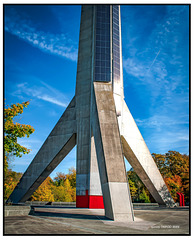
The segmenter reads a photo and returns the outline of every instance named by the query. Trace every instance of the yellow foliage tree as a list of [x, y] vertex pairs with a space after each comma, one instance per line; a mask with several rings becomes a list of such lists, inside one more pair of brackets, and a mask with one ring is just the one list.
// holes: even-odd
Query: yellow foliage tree
[[72, 188], [68, 179], [66, 179], [66, 181], [64, 183], [64, 188], [65, 198], [65, 202], [72, 202]]
[[67, 176], [66, 177], [70, 182], [72, 188], [76, 188], [76, 171], [74, 167], [73, 167], [69, 169], [69, 173], [65, 175]]
[[54, 200], [54, 196], [51, 189], [51, 183], [52, 179], [49, 177], [46, 178], [46, 179], [39, 187], [34, 193], [31, 197], [31, 200], [34, 201], [46, 201], [53, 202]]
[[57, 201], [64, 202], [70, 202], [75, 201], [76, 196], [75, 192], [75, 188], [72, 188], [68, 179], [66, 179], [63, 184], [64, 185], [60, 185], [58, 186], [54, 185], [52, 186], [52, 190], [54, 197], [54, 199], [57, 203]]
[[136, 186], [135, 188], [135, 183], [130, 179], [128, 179], [129, 184], [130, 188], [130, 193], [133, 200], [136, 196], [138, 188]]
[[8, 199], [10, 195], [16, 186], [18, 182], [14, 181], [13, 178], [8, 179], [11, 180], [9, 182], [5, 182], [4, 185], [4, 198], [7, 199]]
[[13, 171], [9, 169], [8, 168], [4, 177], [4, 199], [7, 200], [14, 189], [19, 181], [22, 175], [22, 173], [18, 173]]
[[57, 173], [57, 177], [54, 178], [54, 181], [49, 177], [44, 181], [34, 193], [31, 197], [32, 202], [33, 201], [37, 201], [62, 202], [72, 202], [76, 201], [76, 186], [75, 188], [76, 182], [76, 172], [74, 168], [70, 168], [68, 174], [61, 173]]

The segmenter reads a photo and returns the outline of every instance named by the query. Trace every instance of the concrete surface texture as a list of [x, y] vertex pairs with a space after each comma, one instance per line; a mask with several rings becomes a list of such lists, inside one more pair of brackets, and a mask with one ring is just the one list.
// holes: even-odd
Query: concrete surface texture
[[14, 216], [29, 215], [30, 211], [31, 211], [31, 207], [29, 206], [4, 206], [4, 215], [5, 217], [10, 216]]
[[40, 235], [38, 234], [46, 235], [64, 235], [68, 234], [79, 235], [109, 235], [113, 234], [126, 235], [150, 235], [154, 234], [175, 235], [190, 235], [189, 220], [189, 208], [174, 208], [148, 207], [145, 209], [142, 207], [134, 208], [135, 222], [125, 222], [111, 221], [104, 216], [104, 209], [81, 209], [77, 208], [35, 207], [34, 210], [33, 215], [19, 216], [11, 216], [5, 217], [4, 224], [4, 235]]
[[91, 90], [92, 68], [92, 56], [93, 40], [92, 42], [93, 34], [93, 7], [89, 5], [85, 8], [82, 8], [79, 43], [78, 62], [77, 66], [76, 89], [75, 98], [76, 96], [76, 104], [77, 138], [77, 145], [76, 168], [76, 201], [77, 207], [89, 207], [89, 201], [88, 197], [89, 183], [90, 163], [91, 149], [91, 125], [90, 121], [91, 103]]
[[[96, 34], [97, 28], [96, 5], [85, 5], [82, 7], [77, 71], [75, 96], [44, 143], [28, 168], [17, 186], [11, 195], [9, 201], [15, 203], [27, 201], [31, 195], [77, 143], [76, 178], [76, 203], [77, 207], [88, 208], [105, 208], [105, 216], [116, 221], [134, 221], [133, 209], [124, 161], [124, 155], [137, 173], [157, 202], [162, 205], [173, 205], [174, 201], [170, 195], [161, 175], [144, 141], [124, 100], [123, 87], [122, 62], [122, 56], [120, 20], [120, 8], [115, 6], [110, 6], [110, 18], [111, 22], [109, 35], [102, 30], [103, 38], [110, 36], [107, 46], [109, 46], [106, 64], [103, 60], [97, 61], [97, 50], [100, 50], [101, 58], [107, 54], [102, 41], [100, 49], [96, 48], [98, 43]], [[104, 68], [103, 64], [110, 67], [107, 74], [111, 79], [105, 82], [100, 80], [96, 81], [95, 74], [97, 63], [100, 62], [100, 68]], [[116, 17], [119, 23], [112, 27]], [[101, 70], [100, 77], [104, 74]], [[115, 14], [114, 18], [111, 14]]]
[[94, 82], [94, 102], [95, 102], [93, 110], [92, 127], [96, 148], [97, 157], [99, 168], [102, 189], [105, 209], [105, 215], [111, 219], [118, 220], [133, 221], [133, 216], [132, 203], [130, 197], [129, 189], [128, 185], [124, 160], [123, 156], [118, 124], [113, 96], [112, 85], [111, 83], [106, 83]]

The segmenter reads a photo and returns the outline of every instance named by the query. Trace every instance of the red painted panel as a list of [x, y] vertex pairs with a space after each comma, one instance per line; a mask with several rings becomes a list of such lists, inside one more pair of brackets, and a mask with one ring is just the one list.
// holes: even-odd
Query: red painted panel
[[88, 196], [88, 190], [86, 190], [86, 195], [80, 195], [82, 196], [77, 195], [76, 198], [76, 207], [79, 208], [89, 208], [100, 209], [104, 209], [103, 196]]
[[86, 195], [76, 195], [76, 207], [79, 208], [89, 208], [89, 201], [88, 190], [86, 190]]
[[103, 196], [89, 196], [89, 208], [100, 209], [104, 209]]

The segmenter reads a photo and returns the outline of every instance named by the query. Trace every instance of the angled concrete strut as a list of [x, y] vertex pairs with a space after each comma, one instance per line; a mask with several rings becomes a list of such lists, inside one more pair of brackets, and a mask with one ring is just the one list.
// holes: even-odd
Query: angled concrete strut
[[141, 134], [127, 106], [124, 100], [123, 102], [122, 117], [120, 127], [121, 138], [124, 154], [124, 155], [128, 161], [149, 191], [156, 201], [161, 205], [174, 205], [174, 202], [159, 171]]
[[[174, 205], [174, 202], [156, 165], [146, 145], [124, 100], [123, 86], [121, 33], [120, 10], [119, 6], [106, 5], [102, 7], [93, 5], [84, 5], [82, 8], [79, 43], [79, 47], [77, 68], [76, 89], [75, 96], [50, 134], [26, 171], [15, 189], [11, 195], [9, 200], [15, 203], [21, 202], [25, 202], [38, 187], [71, 150], [77, 143], [76, 170], [76, 206], [90, 208], [105, 208], [105, 216], [113, 220], [126, 221], [134, 221], [133, 209], [124, 161], [124, 155], [159, 205], [160, 204]], [[98, 21], [106, 13], [106, 20], [110, 18], [105, 26], [101, 29], [98, 25]], [[102, 40], [110, 36], [110, 44], [106, 42], [98, 42], [99, 36], [103, 36]], [[108, 28], [108, 34], [103, 30]], [[103, 81], [99, 80], [99, 76], [103, 78]], [[98, 57], [103, 58], [100, 62]], [[103, 60], [107, 58], [107, 63]]]
[[27, 201], [33, 193], [58, 165], [64, 158], [73, 148], [76, 144], [76, 129], [75, 106], [75, 99], [73, 98], [69, 105], [48, 137], [29, 166], [11, 195], [9, 199], [14, 203], [23, 202]]

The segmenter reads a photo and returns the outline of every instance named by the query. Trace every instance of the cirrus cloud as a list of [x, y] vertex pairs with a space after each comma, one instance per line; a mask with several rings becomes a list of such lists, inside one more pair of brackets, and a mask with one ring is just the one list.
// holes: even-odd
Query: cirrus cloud
[[70, 38], [67, 37], [65, 33], [58, 34], [54, 34], [50, 32], [46, 32], [38, 30], [36, 28], [33, 24], [29, 19], [22, 18], [22, 16], [17, 14], [17, 12], [13, 9], [10, 13], [10, 14], [5, 16], [5, 31], [9, 32], [10, 33], [27, 42], [35, 47], [39, 48], [41, 51], [63, 57], [72, 61], [77, 61], [77, 55], [78, 51], [77, 48]]

